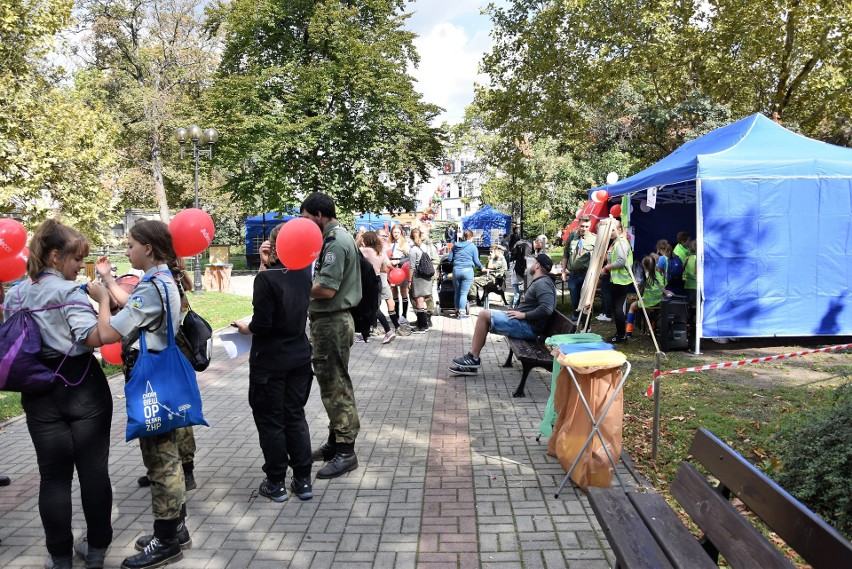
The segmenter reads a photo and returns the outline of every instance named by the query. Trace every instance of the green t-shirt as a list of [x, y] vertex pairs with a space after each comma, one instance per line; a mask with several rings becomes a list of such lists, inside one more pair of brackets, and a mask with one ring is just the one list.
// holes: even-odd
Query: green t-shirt
[[324, 313], [335, 312], [352, 308], [358, 305], [362, 297], [360, 270], [357, 248], [351, 235], [335, 221], [327, 226], [323, 232], [323, 247], [316, 263], [313, 282], [325, 288], [336, 290], [336, 294], [331, 299], [311, 299], [309, 313]]

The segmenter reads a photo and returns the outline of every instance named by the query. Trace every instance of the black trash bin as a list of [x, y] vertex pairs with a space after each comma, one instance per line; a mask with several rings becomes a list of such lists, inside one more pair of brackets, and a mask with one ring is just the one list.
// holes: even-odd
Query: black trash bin
[[660, 304], [660, 313], [658, 327], [660, 349], [664, 351], [675, 350], [688, 350], [688, 324], [689, 306], [687, 296], [674, 296], [662, 300]]

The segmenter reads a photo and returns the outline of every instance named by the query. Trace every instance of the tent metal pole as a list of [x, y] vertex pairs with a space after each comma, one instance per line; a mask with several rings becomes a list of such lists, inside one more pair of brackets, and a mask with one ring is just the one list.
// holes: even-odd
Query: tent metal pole
[[703, 331], [704, 276], [704, 236], [701, 179], [699, 177], [696, 181], [696, 252], [697, 256], [696, 263], [696, 305], [695, 316], [696, 320], [695, 325], [695, 355], [700, 354], [700, 343]]

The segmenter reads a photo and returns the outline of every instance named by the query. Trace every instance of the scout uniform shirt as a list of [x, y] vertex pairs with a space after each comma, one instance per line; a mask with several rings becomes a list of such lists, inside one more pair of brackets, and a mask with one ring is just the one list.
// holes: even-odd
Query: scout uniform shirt
[[362, 294], [361, 287], [360, 265], [354, 239], [342, 227], [336, 220], [328, 224], [323, 233], [323, 246], [316, 263], [313, 282], [323, 287], [338, 291], [331, 299], [310, 299], [309, 313], [326, 313], [337, 312], [355, 307], [360, 302]]
[[130, 294], [126, 306], [110, 319], [110, 325], [121, 334], [127, 344], [132, 343], [134, 348], [138, 348], [138, 340], [141, 328], [146, 329], [146, 341], [148, 349], [154, 352], [164, 350], [168, 346], [167, 319], [165, 312], [166, 300], [164, 290], [164, 284], [168, 291], [172, 317], [172, 328], [176, 333], [180, 323], [180, 293], [167, 265], [162, 264], [146, 271], [145, 276], [152, 276], [157, 280], [149, 281], [141, 281]]

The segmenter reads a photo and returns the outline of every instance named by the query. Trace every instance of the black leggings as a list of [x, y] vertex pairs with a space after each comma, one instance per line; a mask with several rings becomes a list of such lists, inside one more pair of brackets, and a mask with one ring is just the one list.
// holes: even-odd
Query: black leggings
[[624, 284], [626, 285], [616, 284], [611, 282], [610, 285], [613, 313], [616, 329], [616, 336], [622, 338], [626, 336], [626, 324], [625, 301], [628, 294], [632, 289], [632, 284]]
[[78, 387], [68, 387], [60, 381], [46, 393], [35, 395], [26, 393], [22, 397], [22, 405], [26, 413], [27, 426], [34, 444], [40, 473], [39, 510], [45, 531], [47, 551], [54, 556], [71, 555], [73, 545], [72, 522], [72, 478], [76, 466], [80, 485], [82, 505], [87, 525], [88, 544], [94, 548], [106, 548], [112, 541], [111, 513], [112, 507], [112, 492], [108, 469], [108, 462], [113, 402], [109, 387], [101, 367], [91, 354], [67, 359], [62, 368], [63, 375], [72, 382], [80, 377], [88, 362], [90, 371]]

